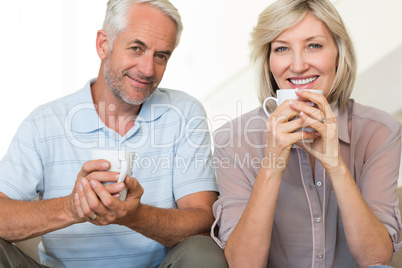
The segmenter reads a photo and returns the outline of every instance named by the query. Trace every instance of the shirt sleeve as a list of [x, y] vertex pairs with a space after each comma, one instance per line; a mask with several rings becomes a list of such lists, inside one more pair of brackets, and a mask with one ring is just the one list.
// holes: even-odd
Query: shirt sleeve
[[214, 171], [211, 165], [211, 140], [205, 111], [201, 104], [197, 101], [193, 100], [188, 106], [183, 107], [183, 114], [184, 120], [180, 133], [180, 137], [175, 150], [173, 162], [173, 190], [176, 201], [185, 196], [196, 192], [207, 191], [213, 191], [218, 192], [218, 188], [216, 183]]
[[43, 188], [43, 170], [41, 158], [38, 152], [37, 134], [36, 134], [34, 125], [31, 120], [26, 119], [20, 126], [12, 141], [6, 154], [0, 162], [0, 191], [12, 199], [19, 200], [23, 200], [27, 201], [36, 198]]
[[399, 251], [402, 247], [402, 243], [398, 243], [399, 239], [399, 232], [402, 227], [399, 207], [399, 203], [396, 189], [398, 184], [399, 170], [401, 158], [401, 125], [397, 122], [392, 130], [381, 125], [365, 127], [367, 134], [362, 136], [362, 139], [368, 139], [368, 144], [363, 152], [362, 148], [356, 148], [356, 154], [365, 155], [364, 160], [361, 165], [356, 167], [360, 174], [358, 182], [363, 197], [375, 215], [383, 224], [388, 231], [391, 238], [394, 244], [394, 250]]
[[[215, 221], [211, 230], [211, 236], [220, 247], [224, 249], [227, 241], [231, 233], [238, 223], [245, 209], [251, 194], [255, 177], [252, 173], [252, 171], [247, 169], [248, 165], [242, 165], [247, 159], [248, 153], [243, 154], [241, 151], [236, 152], [229, 146], [225, 148], [219, 148], [215, 147], [214, 158], [218, 184], [220, 192], [220, 199], [213, 204], [213, 212], [215, 217]], [[218, 226], [219, 230], [217, 237], [214, 233]]]

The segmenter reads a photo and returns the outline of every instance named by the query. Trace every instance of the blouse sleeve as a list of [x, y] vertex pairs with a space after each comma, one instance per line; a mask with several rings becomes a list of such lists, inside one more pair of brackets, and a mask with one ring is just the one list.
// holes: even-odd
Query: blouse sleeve
[[[249, 165], [245, 164], [250, 162], [248, 160], [249, 154], [238, 151], [234, 151], [233, 148], [228, 147], [224, 148], [216, 148], [214, 154], [216, 172], [220, 193], [220, 199], [214, 203], [213, 209], [214, 215], [216, 219], [212, 227], [211, 235], [217, 244], [223, 249], [232, 231], [235, 227], [244, 211], [250, 197], [255, 178], [254, 172]], [[219, 232], [217, 236], [213, 233], [219, 226]]]
[[362, 161], [357, 161], [355, 166], [357, 175], [357, 181], [363, 197], [368, 205], [376, 216], [383, 224], [387, 229], [394, 244], [394, 251], [399, 251], [402, 247], [402, 243], [398, 243], [399, 239], [399, 232], [402, 227], [399, 207], [399, 203], [396, 189], [398, 185], [399, 169], [401, 161], [401, 125], [395, 120], [392, 128], [386, 126], [381, 122], [371, 122], [362, 127], [365, 131], [360, 137], [361, 141], [360, 144], [366, 144], [366, 146], [357, 146], [355, 153], [356, 159], [362, 158]]

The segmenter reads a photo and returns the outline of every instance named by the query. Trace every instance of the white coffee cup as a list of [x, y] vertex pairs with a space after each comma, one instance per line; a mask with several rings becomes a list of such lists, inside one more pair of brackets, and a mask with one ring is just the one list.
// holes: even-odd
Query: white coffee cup
[[[124, 182], [126, 175], [131, 175], [133, 167], [133, 162], [135, 154], [134, 152], [123, 151], [107, 150], [91, 150], [91, 159], [94, 160], [102, 159], [107, 160], [110, 164], [110, 168], [106, 171], [111, 171], [120, 172], [119, 179], [118, 177], [118, 182]], [[124, 201], [127, 195], [127, 187], [125, 187], [123, 191], [120, 192], [120, 196], [119, 200]], [[107, 184], [109, 183], [104, 183]]]
[[[287, 100], [296, 100], [299, 98], [296, 94], [296, 89], [280, 89], [276, 91], [277, 97], [277, 98], [273, 97], [269, 97], [264, 100], [263, 105], [263, 109], [265, 113], [266, 113], [268, 117], [271, 116], [271, 115], [267, 109], [267, 102], [271, 100], [275, 101], [277, 105], [277, 107]], [[302, 128], [295, 131], [304, 131], [311, 132], [316, 131], [313, 129], [308, 127], [306, 128]], [[314, 93], [323, 95], [323, 91], [319, 90], [305, 89], [306, 90]], [[303, 140], [301, 141], [307, 143], [311, 143], [315, 140], [311, 139], [306, 139], [308, 140]], [[295, 117], [294, 119], [298, 118], [299, 117]]]

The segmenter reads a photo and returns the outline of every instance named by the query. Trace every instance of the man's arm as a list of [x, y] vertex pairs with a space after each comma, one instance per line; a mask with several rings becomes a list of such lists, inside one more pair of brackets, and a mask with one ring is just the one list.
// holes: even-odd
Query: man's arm
[[128, 188], [128, 195], [126, 201], [120, 201], [110, 194], [98, 180], [84, 180], [83, 187], [79, 191], [79, 201], [76, 202], [77, 210], [82, 212], [80, 216], [84, 219], [90, 217], [96, 212], [97, 218], [91, 222], [98, 225], [105, 225], [113, 223], [126, 226], [136, 231], [169, 247], [172, 247], [189, 236], [208, 233], [213, 222], [212, 205], [217, 199], [217, 193], [208, 191], [194, 193], [183, 197], [177, 201], [178, 209], [167, 209], [159, 208], [143, 204], [139, 201], [144, 191], [141, 186], [135, 178], [127, 176], [125, 183]]
[[[75, 186], [70, 195], [63, 197], [48, 200], [28, 201], [11, 200], [6, 194], [0, 192], [0, 237], [10, 242], [16, 242], [39, 236], [56, 230], [64, 228], [73, 224], [91, 220], [88, 218], [81, 219], [78, 212], [76, 211], [74, 203], [78, 194], [77, 193], [81, 186], [80, 182], [83, 177], [88, 178], [97, 177], [97, 172], [93, 171], [106, 170], [109, 168], [109, 164], [104, 162], [92, 161], [86, 162], [77, 176]], [[112, 184], [103, 188], [113, 196], [123, 189], [124, 185]], [[117, 173], [109, 172], [102, 172], [102, 179], [109, 181], [117, 180], [115, 177]]]
[[177, 201], [178, 209], [163, 209], [141, 204], [135, 216], [128, 218], [127, 226], [142, 234], [159, 242], [168, 247], [172, 247], [181, 241], [188, 237], [199, 234], [209, 234], [210, 229], [213, 222], [212, 206], [217, 197], [216, 192], [199, 192], [184, 197]]
[[10, 242], [15, 242], [39, 236], [52, 231], [66, 227], [80, 220], [79, 218], [75, 219], [66, 207], [69, 196], [50, 200], [30, 201], [23, 201], [13, 200], [9, 198], [4, 194], [0, 192], [0, 211], [1, 215], [0, 222], [0, 237]]

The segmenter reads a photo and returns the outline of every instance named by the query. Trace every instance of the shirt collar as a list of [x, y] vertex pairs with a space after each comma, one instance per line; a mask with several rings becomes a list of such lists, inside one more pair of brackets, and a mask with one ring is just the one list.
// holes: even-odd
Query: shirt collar
[[174, 108], [168, 95], [165, 89], [161, 89], [157, 88], [145, 101], [142, 106], [139, 115], [136, 120], [139, 121], [149, 122], [153, 121], [157, 119], [163, 114], [170, 109]]
[[[91, 85], [95, 83], [96, 77], [87, 82], [87, 84], [79, 91], [72, 95], [72, 98], [70, 102], [69, 109], [66, 119], [69, 129], [74, 132], [84, 133], [88, 133], [107, 127], [101, 120], [96, 111], [93, 101], [91, 90]], [[141, 108], [137, 121], [151, 122], [157, 119], [172, 107], [171, 101], [165, 89], [161, 89], [157, 88], [144, 102]]]
[[341, 110], [339, 110], [339, 107], [338, 102], [335, 102], [330, 105], [332, 110], [334, 114], [337, 119], [338, 125], [338, 138], [344, 142], [349, 144], [350, 143], [350, 139], [348, 123], [348, 106], [346, 106]]
[[95, 108], [92, 97], [91, 90], [91, 85], [95, 83], [96, 77], [87, 82], [85, 86], [77, 92], [73, 94], [70, 102], [69, 109], [67, 116], [67, 121], [69, 122], [71, 131], [75, 132], [86, 133], [92, 132], [105, 127], [104, 123], [102, 121], [98, 115]]

